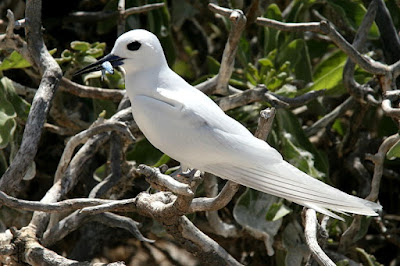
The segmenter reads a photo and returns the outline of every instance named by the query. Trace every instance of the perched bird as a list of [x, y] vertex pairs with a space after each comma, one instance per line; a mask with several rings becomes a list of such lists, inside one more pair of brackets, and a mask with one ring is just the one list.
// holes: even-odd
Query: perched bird
[[121, 66], [125, 71], [126, 92], [132, 104], [132, 112], [135, 120], [140, 129], [146, 137], [155, 147], [184, 165], [192, 168], [211, 173], [224, 179], [228, 179], [253, 189], [283, 198], [339, 219], [343, 219], [329, 210], [341, 213], [352, 213], [373, 216], [377, 215], [376, 211], [382, 208], [379, 204], [349, 195], [310, 176], [283, 160], [281, 154], [265, 142], [256, 138], [241, 124], [225, 114], [210, 98], [189, 84], [169, 68], [159, 40], [155, 35], [145, 30], [138, 29], [129, 31], [118, 38], [110, 54], [77, 72], [76, 75], [98, 70], [111, 72], [109, 62], [113, 67]]

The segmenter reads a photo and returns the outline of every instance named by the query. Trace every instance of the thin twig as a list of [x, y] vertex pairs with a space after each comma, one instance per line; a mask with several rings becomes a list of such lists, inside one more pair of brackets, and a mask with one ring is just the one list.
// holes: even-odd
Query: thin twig
[[228, 83], [234, 68], [234, 64], [236, 53], [241, 35], [245, 27], [247, 21], [246, 17], [241, 10], [232, 10], [225, 8], [223, 8], [211, 3], [210, 2], [208, 6], [212, 11], [227, 17], [232, 21], [232, 25], [230, 31], [225, 47], [222, 58], [221, 64], [217, 78], [217, 82], [215, 90], [215, 93], [224, 95], [228, 94]]
[[371, 160], [375, 165], [373, 178], [371, 184], [371, 191], [369, 195], [368, 195], [366, 199], [372, 201], [376, 201], [378, 198], [380, 185], [383, 171], [383, 166], [386, 155], [389, 150], [394, 144], [400, 140], [400, 135], [397, 133], [385, 139], [380, 146], [377, 153], [373, 155], [366, 156], [366, 158]]
[[135, 222], [131, 218], [125, 217], [110, 213], [102, 213], [94, 215], [90, 215], [87, 213], [82, 213], [78, 211], [75, 211], [63, 219], [49, 230], [45, 232], [42, 240], [42, 244], [46, 246], [50, 246], [62, 239], [69, 234], [74, 231], [80, 228], [83, 224], [91, 221], [95, 221], [106, 225], [113, 228], [120, 228], [125, 229], [130, 232], [134, 236], [141, 241], [155, 242], [151, 240], [144, 237], [140, 232], [138, 228], [139, 223]]
[[158, 168], [155, 168], [147, 166], [142, 164], [138, 167], [137, 171], [142, 174], [146, 176], [149, 183], [152, 184], [156, 184], [158, 188], [163, 188], [180, 195], [188, 196], [192, 196], [195, 194], [191, 191], [190, 186], [177, 181], [170, 176], [168, 175], [162, 174]]
[[[372, 88], [367, 85], [369, 84], [362, 85], [357, 82], [354, 77], [355, 64], [351, 59], [347, 59], [346, 63], [343, 69], [343, 83], [345, 87], [348, 91], [354, 98], [362, 103], [369, 103], [374, 105], [378, 105], [379, 101], [375, 100], [373, 94], [374, 92]], [[368, 8], [368, 10], [357, 32], [352, 45], [356, 50], [360, 50], [363, 46], [367, 38], [368, 33], [375, 18], [377, 10], [377, 5], [375, 1], [372, 1]]]
[[86, 142], [91, 136], [105, 132], [116, 131], [120, 133], [132, 141], [136, 140], [135, 139], [132, 134], [124, 123], [116, 121], [112, 122], [107, 122], [94, 127], [88, 129], [77, 134], [69, 140], [65, 148], [56, 171], [54, 182], [56, 182], [61, 179], [72, 157], [74, 151], [77, 146], [81, 144]]
[[110, 100], [114, 102], [120, 102], [125, 94], [125, 90], [112, 89], [108, 89], [98, 88], [90, 86], [81, 85], [63, 77], [60, 83], [60, 90], [73, 94], [80, 97], [87, 98], [107, 100]]
[[309, 128], [305, 129], [305, 132], [307, 136], [311, 136], [315, 134], [321, 129], [325, 127], [331, 123], [338, 117], [342, 115], [349, 109], [354, 105], [355, 101], [353, 97], [349, 97], [349, 98], [329, 113], [324, 116], [324, 117], [320, 119], [311, 126]]
[[111, 200], [96, 199], [80, 198], [70, 199], [59, 202], [49, 203], [45, 203], [37, 201], [31, 201], [19, 199], [12, 197], [1, 191], [0, 192], [0, 203], [5, 206], [16, 209], [33, 211], [52, 212], [62, 212], [75, 210], [84, 208], [85, 207], [94, 206], [112, 202], [114, 202]]
[[227, 205], [240, 187], [240, 185], [231, 181], [227, 181], [227, 182], [223, 188], [217, 196], [213, 198], [201, 198], [201, 197], [193, 199], [193, 200], [188, 211], [190, 213], [194, 212], [207, 211], [218, 210], [222, 208]]
[[[213, 231], [217, 234], [222, 236], [226, 238], [229, 237], [238, 237], [238, 229], [235, 225], [224, 222], [219, 216], [218, 211], [206, 211], [206, 217]], [[206, 173], [204, 177], [203, 186], [207, 197], [211, 198], [217, 196], [218, 192], [218, 184], [217, 177], [211, 174]]]
[[304, 226], [305, 237], [307, 244], [310, 249], [312, 255], [320, 265], [331, 266], [337, 265], [324, 253], [324, 252], [319, 245], [317, 239], [317, 219], [315, 210], [311, 209], [306, 209], [305, 213], [305, 217]]
[[330, 23], [326, 21], [305, 23], [286, 23], [266, 18], [258, 17], [256, 23], [260, 25], [274, 28], [279, 30], [286, 31], [292, 31], [296, 32], [301, 31], [311, 31], [320, 33], [325, 34], [343, 51], [356, 63], [364, 69], [370, 73], [378, 75], [384, 75], [391, 71], [388, 66], [381, 63], [373, 60], [362, 55], [338, 33], [334, 27]]
[[[400, 139], [400, 135], [396, 133], [383, 141], [375, 155], [367, 155], [366, 158], [371, 160], [375, 165], [374, 171], [374, 175], [371, 184], [371, 190], [370, 194], [366, 198], [367, 200], [374, 201], [378, 200], [379, 191], [383, 170], [383, 165], [386, 154], [391, 147]], [[354, 242], [354, 238], [359, 231], [361, 224], [361, 216], [356, 215], [352, 223], [346, 231], [342, 235], [340, 240], [339, 251], [344, 252]]]
[[269, 91], [264, 85], [260, 84], [254, 88], [246, 90], [242, 92], [227, 96], [221, 98], [216, 101], [220, 108], [225, 111], [229, 110], [245, 105], [256, 102], [267, 102], [274, 107], [279, 108], [293, 108], [298, 107], [304, 105], [322, 95], [325, 93], [325, 90], [314, 91], [308, 92], [302, 95], [298, 96], [294, 98], [289, 98], [282, 96], [276, 94]]
[[[67, 22], [92, 22], [116, 17], [119, 15], [119, 11], [110, 12], [110, 11], [87, 12], [85, 11], [77, 11], [79, 12], [74, 12], [69, 15], [64, 21]], [[124, 9], [123, 15], [125, 18], [130, 15], [148, 12], [149, 11], [160, 8], [164, 6], [164, 3], [156, 3], [152, 4], [149, 4], [137, 7], [132, 7], [125, 10]]]

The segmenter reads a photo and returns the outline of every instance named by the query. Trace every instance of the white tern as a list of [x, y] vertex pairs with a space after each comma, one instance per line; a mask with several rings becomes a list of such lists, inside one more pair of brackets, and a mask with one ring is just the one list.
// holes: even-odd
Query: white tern
[[121, 66], [125, 71], [126, 92], [131, 102], [133, 116], [138, 126], [150, 143], [163, 152], [188, 167], [211, 173], [224, 179], [228, 179], [256, 190], [280, 197], [310, 208], [338, 219], [343, 219], [329, 210], [341, 213], [350, 213], [373, 216], [377, 215], [376, 211], [382, 209], [379, 204], [349, 195], [314, 178], [299, 170], [284, 160], [280, 153], [263, 141], [255, 137], [241, 124], [227, 115], [206, 95], [189, 84], [169, 68], [161, 44], [155, 35], [145, 30], [139, 29], [130, 31], [118, 37], [110, 54], [77, 72], [76, 75], [98, 70], [105, 70], [110, 73], [108, 62], [114, 67]]

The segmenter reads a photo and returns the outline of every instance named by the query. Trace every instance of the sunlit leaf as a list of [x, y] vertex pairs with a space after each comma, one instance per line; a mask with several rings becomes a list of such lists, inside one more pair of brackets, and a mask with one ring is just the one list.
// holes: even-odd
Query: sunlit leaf
[[30, 67], [31, 65], [28, 61], [23, 58], [21, 54], [20, 54], [16, 51], [14, 51], [2, 61], [0, 65], [0, 72], [1, 70], [16, 69], [21, 68]]
[[336, 51], [322, 61], [315, 69], [313, 77], [315, 83], [309, 88], [306, 90], [310, 91], [314, 90], [315, 91], [325, 89], [329, 92], [336, 91], [339, 89], [345, 90], [342, 83], [343, 69], [346, 62], [347, 57], [344, 53], [340, 51]]
[[275, 221], [282, 218], [291, 212], [291, 209], [290, 209], [285, 205], [281, 202], [277, 203], [273, 203], [269, 209], [266, 215], [265, 219], [268, 221]]
[[400, 158], [400, 140], [396, 142], [389, 150], [386, 155], [386, 158], [390, 160], [393, 160], [397, 158]]
[[70, 45], [73, 50], [85, 52], [86, 51], [90, 48], [90, 44], [88, 42], [80, 41], [72, 41]]

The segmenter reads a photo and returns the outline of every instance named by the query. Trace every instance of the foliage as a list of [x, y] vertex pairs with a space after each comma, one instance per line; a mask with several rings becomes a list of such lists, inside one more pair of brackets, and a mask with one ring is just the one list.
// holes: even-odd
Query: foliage
[[[303, 130], [328, 113], [349, 95], [342, 82], [343, 68], [348, 58], [346, 54], [323, 40], [300, 33], [290, 33], [250, 24], [242, 35], [237, 53], [235, 67], [229, 84], [241, 90], [251, 90], [261, 83], [277, 95], [293, 98], [311, 91], [326, 90], [325, 96], [306, 105], [306, 111], [281, 109], [277, 112], [268, 142], [282, 153], [284, 159], [314, 177], [334, 185], [348, 192], [357, 191], [359, 185], [351, 169], [346, 169], [346, 162], [352, 158], [354, 150], [360, 151], [355, 141], [365, 135], [369, 136], [362, 145], [365, 152], [375, 153], [382, 138], [381, 132], [395, 132], [399, 129], [391, 120], [376, 114], [375, 108], [368, 108], [358, 128], [353, 128], [352, 119], [359, 109], [355, 107], [343, 116], [328, 125], [322, 135], [308, 137]], [[222, 54], [230, 25], [228, 19], [215, 17], [200, 1], [173, 0], [165, 2], [168, 6], [144, 14], [132, 15], [126, 18], [126, 29], [145, 28], [153, 32], [160, 38], [170, 66], [192, 84], [197, 84], [218, 73]], [[254, 259], [254, 264], [269, 263], [275, 265], [300, 265], [309, 256], [302, 234], [300, 214], [301, 210], [296, 204], [249, 189], [242, 193], [220, 212], [224, 219], [240, 226], [248, 235], [219, 242], [223, 246], [236, 251], [235, 258]], [[82, 77], [72, 77], [75, 71], [95, 61], [109, 51], [115, 38], [117, 20], [110, 18], [88, 25], [83, 35], [80, 22], [64, 25], [72, 32], [66, 43], [62, 30], [53, 29], [52, 18], [44, 21], [52, 53], [63, 70], [65, 77], [86, 85], [114, 89], [124, 89], [123, 74], [118, 71], [102, 79], [98, 72], [86, 74]], [[15, 154], [30, 107], [29, 100], [18, 94], [13, 80], [35, 88], [38, 82], [29, 76], [34, 70], [30, 63], [15, 51], [1, 51], [4, 55], [0, 65], [0, 175], [4, 172]], [[316, 20], [313, 10], [333, 21], [338, 18], [343, 20], [343, 31], [352, 38], [367, 11], [361, 0], [342, 1], [296, 0], [287, 5], [281, 2], [260, 8], [262, 16], [284, 22], [304, 22]], [[25, 180], [35, 178], [25, 189], [27, 199], [38, 183], [51, 184], [53, 180], [47, 177], [53, 175], [67, 136], [47, 131], [41, 147], [47, 152], [39, 153]], [[76, 96], [59, 94], [68, 115], [86, 123], [91, 123], [102, 114], [108, 119], [118, 110], [117, 104], [107, 100], [83, 99]], [[395, 255], [385, 256], [380, 253], [390, 244], [374, 242], [365, 237], [370, 231], [371, 219], [363, 219], [361, 229], [356, 239], [364, 239], [357, 243], [352, 259], [374, 265], [385, 264], [394, 259]], [[150, 165], [175, 167], [177, 163], [153, 147], [144, 138], [128, 148], [127, 160]], [[89, 187], [107, 177], [109, 166], [106, 156], [108, 147], [103, 147], [98, 157], [88, 168], [91, 179], [71, 194], [84, 197]], [[260, 111], [271, 105], [266, 102], [258, 102], [231, 110], [227, 113], [254, 131]], [[385, 195], [398, 193], [398, 173], [389, 185], [382, 184], [381, 196], [388, 213], [398, 213], [398, 197]], [[72, 10], [89, 4], [88, 10], [117, 11], [118, 1], [81, 1], [79, 6], [71, 4]], [[328, 227], [329, 234], [328, 247], [338, 246], [341, 235], [348, 225], [332, 220]], [[400, 141], [386, 153], [392, 169], [399, 169]], [[384, 48], [378, 41], [380, 32], [374, 23], [369, 33], [369, 45], [374, 52]], [[355, 74], [357, 81], [363, 84], [375, 80], [373, 76], [358, 68]], [[130, 0], [126, 2], [126, 8], [138, 6], [156, 1]], [[148, 234], [159, 235], [159, 228], [154, 225], [142, 229]], [[197, 214], [190, 218], [196, 223], [204, 224], [204, 214]], [[57, 119], [50, 111], [49, 123], [57, 124]], [[251, 245], [245, 247], [241, 245], [242, 239], [251, 241]], [[70, 250], [61, 244], [59, 250], [67, 254]], [[244, 2], [243, 10], [248, 10], [247, 1], [224, 1], [229, 2]], [[37, 199], [43, 196], [40, 191], [31, 194]], [[259, 249], [260, 242], [253, 239], [263, 240], [266, 248]], [[138, 192], [133, 188], [129, 197]], [[399, 17], [394, 17], [395, 23], [399, 23]], [[121, 240], [125, 240], [129, 237], [124, 235]]]

